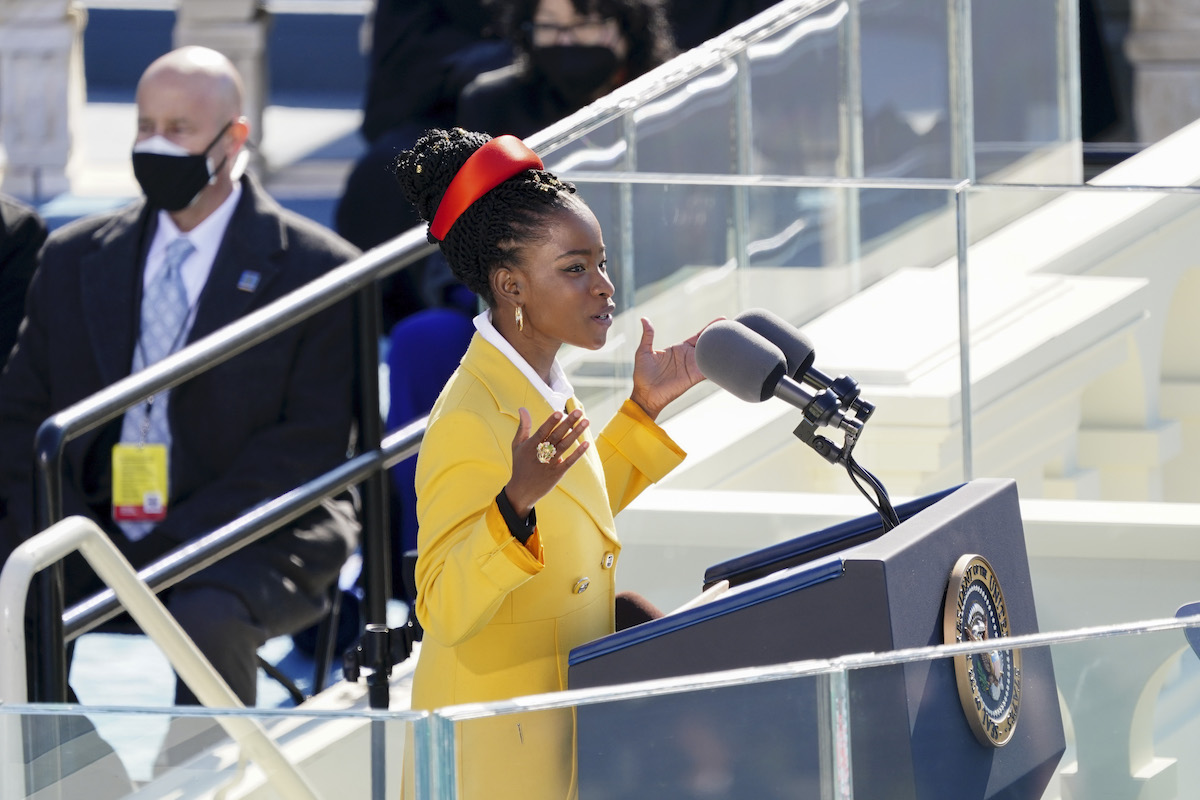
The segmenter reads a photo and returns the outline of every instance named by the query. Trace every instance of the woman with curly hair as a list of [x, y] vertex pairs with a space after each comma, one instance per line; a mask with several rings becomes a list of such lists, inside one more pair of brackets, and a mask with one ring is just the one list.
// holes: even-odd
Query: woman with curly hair
[[459, 99], [458, 124], [468, 129], [528, 136], [670, 59], [676, 53], [662, 0], [517, 0], [499, 5], [499, 23], [512, 43], [516, 57], [513, 65], [482, 74], [465, 87]]
[[[632, 394], [605, 428], [595, 434], [556, 356], [563, 344], [594, 350], [604, 346], [616, 310], [600, 226], [572, 185], [543, 170], [541, 161], [519, 138], [451, 130], [431, 130], [397, 160], [397, 177], [458, 278], [487, 303], [487, 310], [475, 318], [476, 334], [432, 410], [416, 469], [418, 542], [416, 614], [425, 632], [413, 681], [413, 708], [430, 709], [565, 689], [570, 649], [613, 632], [617, 618], [614, 570], [621, 548], [612, 516], [679, 463], [685, 454], [655, 422], [663, 408], [703, 378], [695, 363], [695, 337], [661, 351], [653, 347], [653, 328], [646, 319], [635, 355]], [[457, 752], [461, 798], [567, 798], [575, 795], [573, 714], [568, 710], [475, 720], [460, 726]], [[406, 780], [411, 790], [411, 748]]]

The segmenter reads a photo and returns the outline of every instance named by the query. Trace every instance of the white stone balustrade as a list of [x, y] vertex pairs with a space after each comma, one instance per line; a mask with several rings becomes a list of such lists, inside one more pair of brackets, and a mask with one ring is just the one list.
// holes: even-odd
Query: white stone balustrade
[[72, 164], [72, 128], [78, 121], [85, 95], [82, 59], [82, 33], [87, 14], [73, 0], [0, 0], [0, 143], [4, 151], [0, 158], [4, 166], [2, 189], [7, 193], [42, 201], [69, 189]]
[[[243, 78], [245, 95], [244, 101], [245, 115], [250, 122], [252, 142], [257, 145], [262, 142], [263, 112], [266, 104], [268, 80], [266, 41], [269, 24], [269, 15], [258, 0], [180, 0], [177, 9], [177, 18], [173, 36], [175, 46], [194, 45], [209, 47], [222, 53], [231, 60]], [[256, 149], [252, 154], [252, 164], [261, 169], [261, 160]]]
[[[84, 133], [78, 129], [86, 95], [82, 36], [88, 14], [77, 0], [0, 0], [0, 165], [3, 169], [2, 191], [39, 202], [72, 190], [74, 139]], [[227, 55], [242, 73], [246, 91], [246, 114], [252, 126], [251, 141], [260, 143], [267, 84], [266, 36], [270, 18], [257, 0], [179, 0], [173, 40], [176, 46], [195, 44], [210, 47]]]

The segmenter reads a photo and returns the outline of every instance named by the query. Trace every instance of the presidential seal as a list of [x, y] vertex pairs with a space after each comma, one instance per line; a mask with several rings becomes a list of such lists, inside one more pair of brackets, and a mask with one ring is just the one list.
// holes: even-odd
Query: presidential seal
[[[954, 663], [959, 697], [968, 722], [977, 739], [986, 746], [1001, 747], [1011, 739], [1018, 719], [1021, 693], [1021, 651], [995, 649], [954, 658]], [[948, 643], [983, 641], [1010, 636], [1009, 620], [1000, 584], [990, 563], [980, 555], [964, 554], [952, 570], [947, 590], [943, 618], [944, 641]]]

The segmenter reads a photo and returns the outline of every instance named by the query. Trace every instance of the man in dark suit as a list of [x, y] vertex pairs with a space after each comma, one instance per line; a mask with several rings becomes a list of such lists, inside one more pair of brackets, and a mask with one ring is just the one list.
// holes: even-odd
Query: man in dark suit
[[[324, 229], [280, 208], [250, 176], [239, 177], [247, 135], [240, 78], [227, 58], [207, 48], [189, 47], [167, 53], [148, 67], [137, 87], [138, 131], [133, 153], [134, 171], [147, 197], [115, 213], [79, 220], [51, 234], [30, 291], [26, 322], [0, 383], [0, 560], [34, 531], [31, 459], [35, 430], [46, 417], [289, 292], [357, 255], [357, 250]], [[346, 457], [351, 437], [352, 342], [350, 307], [343, 302], [72, 441], [65, 451], [63, 511], [96, 519], [136, 567], [196, 538], [333, 467]], [[359, 534], [352, 502], [332, 499], [293, 523], [184, 581], [167, 592], [166, 605], [244, 703], [254, 704], [257, 673], [255, 651], [266, 639], [308, 626], [325, 612], [327, 593]], [[98, 586], [90, 570], [79, 560], [67, 564], [68, 603]], [[191, 692], [179, 684], [176, 703], [196, 702]]]

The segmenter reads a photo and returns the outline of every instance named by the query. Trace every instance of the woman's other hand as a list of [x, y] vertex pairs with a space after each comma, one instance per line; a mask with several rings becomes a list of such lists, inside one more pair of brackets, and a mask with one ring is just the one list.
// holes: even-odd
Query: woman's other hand
[[589, 424], [579, 408], [564, 416], [561, 412], [555, 412], [531, 435], [531, 416], [526, 408], [521, 408], [519, 425], [512, 443], [513, 466], [511, 478], [504, 490], [516, 513], [523, 518], [528, 516], [534, 505], [556, 485], [569, 468], [579, 460], [589, 447], [589, 441], [578, 441]]
[[643, 335], [635, 353], [631, 400], [643, 409], [651, 419], [655, 419], [666, 406], [704, 378], [696, 363], [695, 345], [703, 329], [684, 341], [663, 350], [655, 350], [653, 346], [654, 328], [648, 319], [642, 318]]

